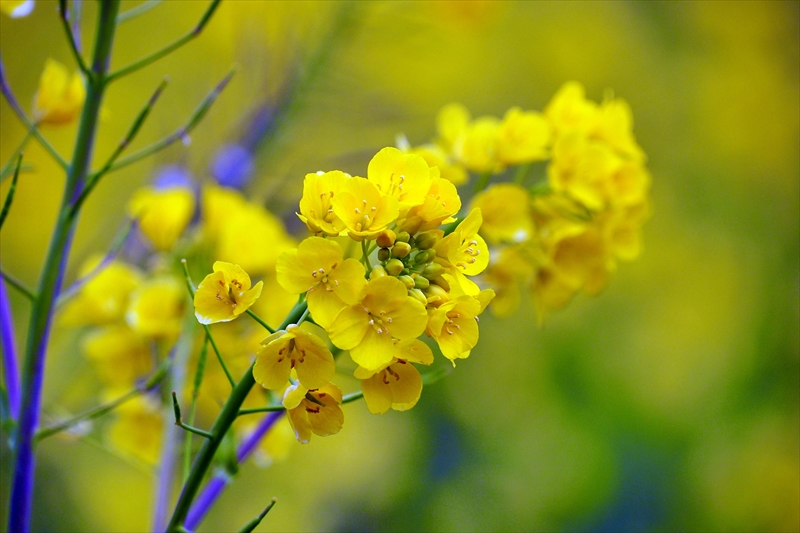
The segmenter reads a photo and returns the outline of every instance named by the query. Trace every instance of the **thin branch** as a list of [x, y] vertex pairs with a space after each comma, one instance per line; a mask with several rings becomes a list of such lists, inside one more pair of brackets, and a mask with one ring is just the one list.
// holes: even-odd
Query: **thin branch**
[[51, 156], [64, 170], [68, 170], [69, 164], [44, 137], [38, 129], [35, 123], [29, 119], [17, 101], [6, 79], [2, 60], [0, 57], [0, 88], [5, 98], [20, 120]]
[[253, 519], [240, 529], [238, 533], [250, 533], [255, 530], [255, 529], [274, 506], [276, 504], [277, 500], [274, 496], [270, 503], [258, 516]]
[[280, 405], [274, 406], [268, 406], [264, 407], [252, 408], [240, 409], [238, 412], [238, 416], [267, 412], [278, 412], [286, 410], [284, 406]]
[[15, 278], [7, 273], [0, 270], [0, 275], [8, 284], [19, 292], [33, 302], [36, 298], [36, 294]]
[[97, 418], [109, 412], [130, 400], [154, 388], [166, 375], [169, 369], [169, 360], [165, 360], [151, 377], [146, 380], [141, 386], [138, 386], [122, 396], [112, 401], [100, 405], [86, 411], [72, 418], [50, 427], [39, 430], [34, 437], [35, 442], [38, 442], [45, 438], [63, 431], [72, 427], [82, 421]]
[[17, 148], [16, 148], [7, 162], [0, 171], [0, 180], [4, 180], [7, 176], [12, 174], [13, 169], [12, 166], [14, 162], [19, 156], [23, 151], [28, 142], [33, 135], [32, 131], [28, 130], [25, 136]]
[[114, 163], [134, 139], [158, 99], [168, 83], [169, 79], [165, 78], [157, 88], [133, 121], [129, 130], [110, 157], [101, 169], [91, 175], [88, 179], [85, 187], [73, 204], [73, 211], [77, 212], [83, 203], [103, 176], [107, 173]]
[[122, 230], [115, 238], [112, 242], [107, 253], [98, 265], [89, 272], [75, 281], [70, 287], [60, 293], [56, 300], [54, 307], [57, 310], [62, 307], [65, 303], [77, 295], [84, 286], [101, 272], [114, 260], [121, 250], [136, 224], [136, 219], [128, 219]]
[[360, 399], [363, 398], [363, 393], [362, 391], [358, 391], [343, 396], [342, 398], [342, 402], [340, 403], [344, 404], [352, 402]]
[[0, 213], [0, 229], [2, 227], [11, 207], [15, 193], [22, 161], [23, 155], [21, 152], [18, 157], [15, 171], [12, 180], [12, 182]]
[[116, 21], [118, 25], [134, 18], [148, 11], [162, 3], [164, 0], [148, 0], [118, 15]]
[[200, 121], [230, 80], [234, 73], [233, 68], [205, 99], [201, 103], [189, 119], [185, 125], [166, 137], [126, 157], [119, 160], [107, 170], [113, 172], [134, 163], [155, 153], [169, 146], [179, 140], [185, 139], [188, 135]]
[[159, 50], [117, 71], [112, 73], [106, 78], [109, 83], [117, 79], [130, 74], [158, 60], [184, 45], [199, 35], [222, 0], [212, 0], [196, 27], [186, 34]]
[[82, 53], [81, 38], [81, 28], [80, 24], [81, 14], [82, 0], [72, 0], [72, 10], [71, 25], [75, 43], [78, 53]]
[[89, 69], [84, 60], [80, 52], [78, 43], [71, 27], [67, 7], [67, 0], [59, 0], [59, 13], [70, 47], [72, 53], [81, 71], [89, 78], [94, 77], [94, 72]]
[[[235, 388], [236, 382], [233, 377], [228, 368], [211, 333], [209, 325], [203, 324], [206, 333], [206, 337], [211, 344], [217, 358], [232, 387]], [[183, 267], [188, 290], [191, 296], [193, 302], [195, 294], [195, 289], [188, 270], [188, 264], [185, 258], [181, 260], [181, 262]]]
[[175, 416], [175, 425], [180, 427], [187, 431], [191, 432], [204, 437], [208, 439], [212, 439], [214, 438], [212, 434], [208, 432], [183, 423], [181, 420], [181, 413], [177, 398], [176, 392], [172, 391], [173, 408]]
[[268, 331], [271, 333], [275, 333], [276, 330], [268, 325], [267, 323], [252, 311], [248, 308], [245, 312], [252, 318]]
[[[196, 412], [197, 401], [206, 365], [209, 340], [206, 338], [203, 343], [198, 359], [197, 367], [194, 378], [189, 418], [188, 424], [193, 426]], [[191, 457], [192, 441], [191, 436], [187, 436], [184, 446], [183, 469], [183, 481], [185, 482], [188, 477], [191, 465]]]

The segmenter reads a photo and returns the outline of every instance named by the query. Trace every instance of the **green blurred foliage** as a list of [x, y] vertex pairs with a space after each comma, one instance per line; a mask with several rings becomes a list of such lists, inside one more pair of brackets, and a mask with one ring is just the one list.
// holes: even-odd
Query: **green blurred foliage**
[[[258, 531], [321, 530], [620, 530], [797, 531], [800, 527], [800, 333], [800, 12], [797, 2], [384, 2], [350, 5], [308, 2], [249, 2], [225, 1], [203, 35], [173, 55], [114, 85], [109, 92], [94, 161], [99, 163], [113, 150], [135, 114], [165, 74], [172, 80], [134, 146], [139, 148], [177, 128], [233, 63], [238, 74], [190, 140], [105, 179], [87, 205], [76, 236], [68, 281], [86, 256], [107, 246], [124, 216], [127, 198], [163, 164], [180, 162], [205, 181], [216, 148], [241, 136], [255, 112], [282, 104], [285, 117], [259, 147], [257, 175], [248, 192], [282, 214], [294, 212], [305, 172], [333, 169], [362, 174], [371, 155], [404, 132], [415, 145], [433, 136], [435, 112], [448, 101], [462, 102], [476, 114], [502, 115], [511, 105], [540, 110], [565, 80], [578, 79], [596, 101], [609, 89], [632, 104], [637, 139], [648, 155], [655, 215], [645, 228], [645, 253], [638, 261], [621, 267], [602, 296], [577, 300], [538, 329], [530, 302], [513, 318], [482, 320], [480, 346], [446, 380], [427, 388], [413, 412], [370, 416], [360, 402], [345, 407], [346, 427], [340, 435], [295, 446], [288, 459], [265, 470], [249, 463], [200, 530], [236, 530], [275, 496], [280, 500]], [[149, 527], [155, 476], [84, 441], [51, 439], [40, 447], [36, 526], [40, 530], [142, 531]], [[22, 176], [13, 208], [1, 235], [2, 267], [34, 286], [60, 199], [63, 176], [40, 148], [32, 143], [24, 158], [36, 168]], [[72, 64], [53, 1], [38, 1], [32, 17], [0, 20], [0, 44], [9, 81], [22, 104], [30, 103], [47, 56]], [[202, 2], [171, 0], [120, 28], [112, 66], [121, 66], [192, 28], [205, 7]], [[76, 332], [55, 332], [46, 382], [45, 411], [55, 416], [91, 405], [94, 381], [76, 347]], [[5, 102], [0, 107], [0, 160], [6, 161], [25, 133]], [[71, 152], [75, 126], [44, 131], [63, 155]], [[12, 294], [20, 344], [24, 341], [28, 302]], [[89, 46], [95, 5], [85, 3], [83, 44]]]

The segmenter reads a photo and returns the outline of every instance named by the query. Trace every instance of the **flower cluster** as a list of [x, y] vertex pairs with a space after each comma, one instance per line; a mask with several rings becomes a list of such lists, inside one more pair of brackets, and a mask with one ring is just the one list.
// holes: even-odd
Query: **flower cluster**
[[[561, 88], [541, 113], [511, 108], [501, 120], [494, 117], [471, 118], [469, 112], [460, 104], [449, 104], [438, 115], [438, 138], [435, 143], [417, 148], [405, 147], [408, 152], [424, 154], [431, 161], [435, 155], [457, 182], [465, 181], [468, 171], [482, 174], [483, 181], [471, 203], [471, 208], [480, 210], [484, 219], [480, 231], [492, 247], [491, 260], [482, 280], [498, 292], [492, 306], [493, 313], [503, 316], [514, 312], [520, 303], [520, 287], [529, 286], [541, 320], [550, 311], [564, 307], [577, 292], [596, 294], [605, 286], [618, 260], [630, 260], [639, 256], [641, 227], [649, 214], [648, 194], [650, 178], [645, 166], [645, 156], [632, 134], [632, 114], [626, 102], [609, 96], [600, 104], [587, 100], [581, 84], [570, 82]], [[546, 174], [541, 181], [529, 187], [524, 184], [534, 162], [546, 161]], [[517, 167], [513, 180], [499, 182], [484, 188], [492, 174], [502, 173], [509, 167]]]
[[[444, 355], [452, 361], [467, 357], [478, 341], [477, 318], [494, 295], [491, 290], [481, 291], [469, 277], [479, 275], [488, 265], [488, 248], [478, 232], [481, 222], [480, 210], [474, 210], [460, 224], [453, 218], [462, 206], [456, 187], [420, 156], [385, 147], [369, 162], [366, 179], [337, 171], [307, 174], [298, 215], [314, 235], [277, 257], [277, 282], [290, 294], [304, 295], [311, 321], [323, 328], [336, 350], [347, 350], [357, 367], [353, 375], [361, 381], [364, 398], [371, 413], [383, 413], [390, 409], [407, 410], [414, 406], [421, 395], [422, 379], [414, 364], [431, 365], [434, 353], [418, 338], [424, 334], [436, 341]], [[253, 371], [256, 381], [266, 388], [285, 391], [283, 401], [298, 440], [306, 443], [312, 434], [331, 435], [342, 427], [341, 392], [332, 382], [337, 367], [328, 345], [312, 330], [292, 324], [263, 340]], [[351, 251], [360, 247], [360, 260], [350, 256]], [[450, 223], [449, 233], [440, 227]]]

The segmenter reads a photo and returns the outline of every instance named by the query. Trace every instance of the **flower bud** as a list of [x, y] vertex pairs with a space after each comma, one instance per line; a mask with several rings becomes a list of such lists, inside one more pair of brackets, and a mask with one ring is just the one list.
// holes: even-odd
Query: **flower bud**
[[388, 261], [391, 257], [391, 253], [389, 249], [387, 248], [379, 248], [377, 254], [379, 261], [383, 262]]
[[371, 279], [375, 279], [379, 277], [383, 277], [387, 275], [387, 273], [383, 266], [378, 265], [378, 266], [373, 267], [372, 271], [370, 273], [369, 278]]
[[430, 262], [434, 258], [436, 254], [433, 250], [425, 250], [417, 253], [413, 261], [417, 264], [422, 264]]
[[398, 275], [402, 272], [405, 267], [403, 263], [398, 259], [390, 259], [384, 267], [387, 274], [394, 276]]
[[377, 244], [382, 248], [388, 248], [394, 245], [396, 239], [396, 235], [394, 231], [390, 229], [386, 229], [381, 233], [378, 236], [376, 240]]
[[396, 241], [404, 242], [408, 242], [410, 238], [410, 234], [407, 232], [403, 231], [401, 232], [396, 234]]
[[402, 275], [397, 278], [404, 283], [407, 289], [411, 289], [415, 287], [415, 280], [410, 276], [406, 275]]
[[417, 248], [423, 250], [427, 250], [433, 248], [436, 243], [438, 239], [437, 235], [431, 232], [422, 233], [415, 238]]
[[404, 242], [396, 242], [392, 249], [392, 256], [399, 258], [403, 258], [407, 256], [411, 251], [411, 247], [408, 243]]
[[419, 289], [413, 288], [415, 289], [410, 289], [408, 292], [409, 296], [411, 296], [415, 298], [419, 301], [424, 305], [427, 305], [427, 299], [423, 292]]
[[445, 291], [449, 292], [450, 290], [450, 285], [449, 283], [444, 277], [440, 276], [440, 277], [433, 279], [429, 280], [432, 281], [430, 282], [440, 287]]
[[423, 276], [418, 276], [413, 280], [414, 282], [414, 287], [418, 289], [424, 289], [428, 287], [429, 283], [428, 279]]
[[440, 277], [445, 271], [444, 267], [437, 263], [431, 263], [426, 265], [422, 272], [422, 275], [429, 279], [434, 279]]
[[424, 290], [424, 294], [426, 294], [428, 303], [434, 307], [437, 307], [443, 303], [447, 302], [449, 300], [449, 296], [447, 292], [441, 287], [437, 285], [431, 284]]

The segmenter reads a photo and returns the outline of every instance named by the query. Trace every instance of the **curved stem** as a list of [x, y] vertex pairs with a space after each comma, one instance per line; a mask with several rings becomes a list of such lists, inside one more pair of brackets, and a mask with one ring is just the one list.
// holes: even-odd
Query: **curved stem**
[[34, 437], [39, 420], [45, 360], [54, 303], [59, 292], [78, 214], [72, 211], [72, 204], [79, 194], [87, 176], [95, 140], [100, 109], [105, 89], [105, 78], [108, 68], [116, 26], [115, 22], [120, 0], [108, 0], [100, 4], [92, 68], [95, 75], [89, 79], [86, 101], [82, 113], [72, 161], [68, 169], [65, 190], [57, 221], [41, 274], [32, 310], [22, 376], [22, 392], [19, 422], [15, 434], [17, 449], [10, 506], [9, 531], [24, 533], [29, 532], [31, 523], [35, 459], [33, 451]]

